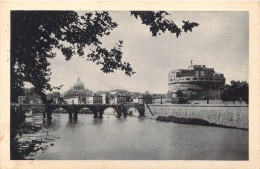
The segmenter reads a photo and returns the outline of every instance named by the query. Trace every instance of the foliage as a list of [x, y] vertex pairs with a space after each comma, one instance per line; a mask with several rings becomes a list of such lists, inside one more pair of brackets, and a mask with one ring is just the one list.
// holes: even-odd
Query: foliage
[[184, 96], [189, 97], [191, 99], [195, 97], [196, 97], [197, 93], [196, 91], [186, 90], [187, 91], [183, 91]]
[[177, 97], [185, 97], [185, 94], [180, 90], [179, 89], [176, 93]]
[[170, 91], [169, 90], [166, 94], [167, 99], [168, 98], [172, 98], [172, 92]]
[[150, 31], [152, 32], [152, 36], [157, 36], [157, 34], [161, 35], [161, 31], [163, 33], [166, 31], [176, 34], [177, 39], [180, 36], [182, 31], [183, 31], [187, 33], [188, 31], [192, 32], [192, 29], [200, 24], [198, 24], [198, 23], [186, 21], [183, 21], [183, 23], [182, 27], [177, 26], [172, 20], [165, 19], [165, 16], [170, 14], [164, 11], [155, 12], [153, 11], [131, 11], [131, 15], [133, 15], [137, 20], [140, 16], [141, 21], [142, 19], [142, 24], [144, 24], [148, 26], [150, 26]]
[[66, 60], [70, 60], [73, 55], [84, 56], [84, 48], [91, 45], [93, 53], [87, 55], [87, 59], [104, 66], [100, 70], [106, 73], [112, 72], [116, 69], [123, 70], [129, 76], [134, 73], [129, 63], [123, 62], [121, 61], [122, 55], [121, 49], [123, 42], [121, 41], [110, 50], [101, 48], [101, 43], [99, 38], [110, 34], [110, 31], [117, 27], [117, 25], [112, 19], [107, 12], [86, 13], [85, 15], [79, 16], [76, 12], [70, 11], [13, 11], [11, 14], [11, 88], [11, 100], [16, 100], [17, 96], [21, 93], [21, 89], [25, 82], [30, 82], [36, 88], [36, 93], [44, 96], [44, 90], [60, 89], [57, 87], [53, 87], [49, 84], [51, 72], [49, 68], [50, 63], [49, 60], [57, 55], [51, 50], [55, 48], [60, 49]]
[[[64, 56], [66, 60], [70, 60], [72, 56], [77, 55], [82, 57], [86, 56], [87, 60], [102, 66], [101, 71], [105, 73], [110, 73], [116, 70], [124, 71], [126, 75], [130, 76], [135, 73], [129, 63], [122, 61], [123, 54], [121, 50], [123, 46], [123, 41], [116, 42], [112, 49], [103, 48], [100, 39], [101, 37], [110, 35], [111, 31], [119, 25], [113, 21], [108, 12], [92, 12], [81, 15], [73, 11], [12, 11], [11, 14], [11, 101], [16, 102], [18, 97], [22, 92], [22, 87], [24, 86], [24, 82], [30, 82], [35, 88], [36, 93], [42, 96], [44, 102], [47, 102], [45, 91], [51, 91], [54, 89], [59, 89], [63, 86], [54, 87], [49, 84], [51, 72], [49, 68], [50, 64], [49, 60], [55, 57], [57, 55], [52, 50], [56, 48], [60, 50]], [[142, 19], [143, 23], [149, 26], [153, 36], [156, 36], [159, 31], [165, 32], [167, 30], [179, 36], [181, 32], [181, 28], [178, 28], [174, 22], [164, 19], [164, 15], [169, 15], [168, 13], [163, 11], [157, 12], [145, 11], [147, 12], [131, 12], [136, 18], [140, 17]], [[182, 29], [186, 32], [194, 27], [199, 25], [197, 23], [184, 22]], [[88, 54], [84, 54], [84, 48], [89, 47], [91, 52]]]
[[239, 82], [241, 81], [231, 81], [231, 85], [226, 84], [222, 93], [221, 94], [221, 100], [224, 101], [239, 101], [243, 100], [244, 101], [248, 104], [249, 102], [249, 98], [248, 100], [249, 94], [249, 87], [247, 82], [245, 81]]

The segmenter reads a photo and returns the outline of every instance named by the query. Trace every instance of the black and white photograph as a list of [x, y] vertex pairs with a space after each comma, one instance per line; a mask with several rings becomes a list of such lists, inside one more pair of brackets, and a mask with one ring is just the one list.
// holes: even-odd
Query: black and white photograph
[[10, 160], [17, 160], [243, 160], [249, 160], [249, 122], [248, 118], [249, 98], [249, 13], [245, 11], [129, 11], [79, 11], [13, 10], [10, 14], [10, 50]]
[[168, 168], [259, 168], [260, 144], [259, 145], [260, 120], [258, 104], [260, 94], [259, 87], [259, 43], [259, 3], [255, 2], [134, 2], [14, 2], [0, 2], [0, 108], [0, 168], [101, 168], [127, 168]]

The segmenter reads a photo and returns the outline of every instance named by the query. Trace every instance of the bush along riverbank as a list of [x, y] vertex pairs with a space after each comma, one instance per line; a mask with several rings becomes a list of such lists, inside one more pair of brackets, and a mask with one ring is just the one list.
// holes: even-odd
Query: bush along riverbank
[[59, 139], [59, 137], [53, 136], [48, 134], [48, 131], [46, 131], [38, 124], [27, 123], [23, 122], [20, 126], [17, 131], [17, 134], [14, 138], [13, 144], [14, 143], [12, 148], [14, 148], [13, 151], [13, 155], [12, 160], [27, 160], [27, 159], [31, 160], [35, 154], [39, 151], [44, 152], [49, 147], [54, 146], [54, 141], [58, 139]]
[[36, 152], [40, 151], [44, 152], [49, 146], [54, 146], [54, 141], [60, 137], [53, 136], [48, 134], [48, 131], [46, 131], [42, 128], [42, 124], [33, 124], [30, 122], [26, 122], [25, 118], [33, 118], [31, 117], [26, 117], [25, 115], [21, 115], [17, 114], [15, 110], [11, 109], [11, 129], [10, 142], [11, 160], [23, 160], [30, 159], [30, 157], [34, 155]]
[[[177, 117], [171, 116], [158, 116], [156, 119], [157, 121], [170, 122], [181, 124], [199, 125], [204, 126], [222, 127], [225, 128], [238, 128], [236, 127], [228, 126], [220, 124], [212, 123], [211, 123], [207, 121], [202, 119], [192, 118]], [[249, 129], [240, 128], [239, 129], [247, 130]]]
[[27, 134], [33, 134], [39, 131], [41, 128], [40, 126], [36, 126], [29, 123], [22, 123], [17, 131], [18, 134], [16, 135], [15, 140], [17, 147], [17, 153], [23, 156], [23, 159], [27, 156], [32, 152], [34, 151], [35, 144], [37, 143], [41, 144], [41, 141], [39, 140], [32, 140], [31, 142], [27, 140], [23, 141], [21, 141], [22, 135]]
[[18, 107], [11, 106], [10, 111], [10, 155], [11, 160], [22, 160], [24, 159], [23, 155], [18, 152], [18, 143], [15, 137], [18, 133], [18, 129], [19, 129], [21, 123], [24, 122], [26, 116], [24, 114], [20, 114], [18, 110]]

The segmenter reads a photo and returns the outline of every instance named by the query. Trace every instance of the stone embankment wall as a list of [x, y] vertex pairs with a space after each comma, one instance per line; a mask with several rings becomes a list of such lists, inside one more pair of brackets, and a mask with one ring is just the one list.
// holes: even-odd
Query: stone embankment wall
[[148, 104], [145, 108], [145, 116], [148, 117], [155, 118], [158, 116], [166, 116], [164, 117], [170, 116], [187, 118], [191, 118], [202, 119], [212, 123], [228, 126], [232, 127], [248, 129], [248, 106], [234, 105], [198, 105], [176, 104]]

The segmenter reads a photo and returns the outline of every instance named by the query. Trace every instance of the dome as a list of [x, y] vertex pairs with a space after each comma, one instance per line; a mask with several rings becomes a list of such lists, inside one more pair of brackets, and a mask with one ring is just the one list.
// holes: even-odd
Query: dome
[[77, 91], [81, 90], [85, 90], [85, 89], [84, 85], [82, 81], [81, 82], [79, 77], [76, 82], [74, 84], [72, 88], [73, 90]]

